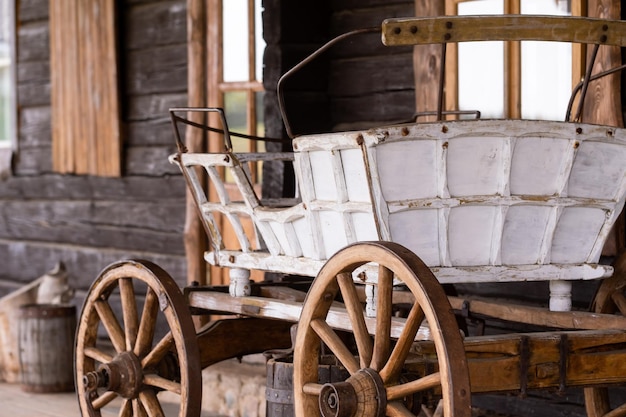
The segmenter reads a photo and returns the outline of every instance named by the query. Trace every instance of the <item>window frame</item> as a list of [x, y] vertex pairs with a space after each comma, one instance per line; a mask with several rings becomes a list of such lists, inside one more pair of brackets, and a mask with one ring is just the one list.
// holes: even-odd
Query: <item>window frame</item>
[[[248, 34], [247, 38], [248, 52], [248, 75], [247, 80], [239, 81], [224, 81], [224, 71], [223, 0], [208, 0], [206, 4], [206, 63], [205, 67], [206, 73], [206, 101], [207, 107], [225, 108], [225, 94], [235, 92], [246, 92], [246, 131], [242, 133], [257, 137], [257, 116], [258, 112], [256, 94], [265, 91], [262, 80], [256, 80], [256, 29], [255, 0], [246, 0], [248, 15]], [[208, 278], [199, 268], [199, 274], [195, 274], [192, 270], [188, 275], [188, 281], [197, 281], [203, 283], [208, 279], [212, 285], [223, 285], [229, 282], [228, 271], [223, 268], [211, 266]], [[208, 132], [208, 141], [207, 151], [211, 153], [219, 153], [224, 151], [224, 137], [220, 133]], [[261, 188], [258, 163], [251, 162], [250, 171], [251, 176], [250, 180], [256, 192], [260, 197]], [[239, 193], [236, 183], [226, 182], [226, 190], [234, 200]], [[215, 127], [220, 126], [219, 116], [215, 113], [209, 113], [208, 118], [208, 124]], [[217, 221], [222, 223], [221, 229], [225, 239], [229, 238], [228, 221], [218, 217]], [[208, 197], [210, 201], [220, 201], [215, 188], [208, 185]], [[245, 152], [258, 152], [257, 141], [247, 141]], [[262, 271], [251, 271], [251, 278], [256, 281], [262, 281], [264, 275]], [[251, 223], [245, 223], [244, 228], [253, 227]], [[189, 84], [191, 89], [193, 84], [198, 81], [194, 81]], [[187, 252], [198, 252], [196, 248]], [[188, 259], [195, 255], [188, 253]], [[203, 258], [198, 260], [203, 263]]]
[[[257, 61], [256, 40], [256, 27], [255, 0], [246, 0], [247, 9], [248, 37], [247, 35], [248, 55], [247, 59], [248, 69], [247, 79], [240, 81], [224, 81], [224, 59], [223, 52], [224, 46], [223, 25], [223, 0], [213, 0], [208, 2], [208, 13], [209, 19], [207, 37], [207, 43], [209, 51], [207, 59], [208, 63], [207, 101], [209, 107], [218, 107], [223, 108], [225, 104], [225, 95], [229, 93], [241, 92], [246, 94], [246, 131], [241, 133], [253, 136], [258, 136], [257, 123], [258, 106], [255, 94], [264, 92], [263, 81], [256, 79], [256, 65]], [[223, 137], [219, 134], [209, 133], [209, 152], [219, 152], [223, 150]], [[259, 183], [258, 169], [255, 164], [251, 169], [252, 180], [253, 184]], [[248, 141], [247, 152], [258, 152], [258, 147], [256, 141]], [[218, 119], [212, 119], [209, 124], [215, 125]]]
[[[504, 118], [520, 119], [522, 115], [522, 99], [521, 42], [504, 42], [504, 96], [503, 100]], [[444, 101], [446, 110], [458, 110], [458, 46], [451, 42], [447, 47], [446, 53], [445, 86]], [[585, 72], [585, 64], [586, 46], [581, 44], [572, 44], [572, 77], [571, 84], [572, 88], [580, 82]], [[521, 14], [521, 0], [502, 0], [504, 14]], [[571, 16], [585, 16], [587, 8], [586, 0], [571, 0]], [[445, 15], [458, 15], [458, 4], [477, 0], [445, 0]]]

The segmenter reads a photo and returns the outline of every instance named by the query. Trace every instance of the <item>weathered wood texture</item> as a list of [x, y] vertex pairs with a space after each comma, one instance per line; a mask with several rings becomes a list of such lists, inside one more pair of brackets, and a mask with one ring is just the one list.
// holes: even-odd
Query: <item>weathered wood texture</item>
[[[339, 44], [302, 69], [287, 81], [284, 87], [287, 116], [295, 134], [318, 133], [341, 129], [361, 128], [408, 118], [414, 113], [414, 90], [411, 48], [387, 48], [382, 45], [379, 34], [369, 34], [350, 39]], [[265, 116], [267, 136], [284, 137], [284, 130], [277, 103], [276, 84], [280, 76], [333, 37], [351, 30], [379, 26], [385, 17], [413, 16], [413, 1], [399, 1], [391, 3], [379, 0], [363, 1], [334, 0], [297, 2], [285, 0], [273, 0], [264, 2], [264, 37], [267, 43], [264, 60]], [[263, 197], [289, 196], [294, 184], [290, 168], [280, 163], [264, 164]], [[278, 144], [267, 144], [268, 151], [291, 150]]]
[[52, 149], [54, 171], [62, 173], [99, 175], [119, 178], [121, 171], [121, 132], [118, 72], [117, 11], [116, 2], [112, 0], [93, 0], [75, 3], [51, 2], [49, 7], [51, 88], [52, 102]]
[[72, 306], [61, 306], [32, 304], [21, 307], [18, 322], [22, 386], [25, 391], [41, 393], [52, 392], [68, 392], [74, 390], [73, 371], [73, 352], [67, 347], [73, 345], [76, 326], [76, 308]]
[[[187, 20], [188, 64], [188, 106], [193, 107], [205, 107], [207, 103], [206, 85], [207, 73], [206, 63], [207, 47], [207, 23], [205, 2], [197, 0], [191, 0], [187, 2], [188, 8]], [[184, 232], [184, 240], [187, 265], [187, 282], [196, 282], [202, 284], [206, 283], [207, 277], [207, 268], [204, 259], [204, 253], [208, 247], [207, 239], [202, 224], [194, 206], [191, 192], [188, 189], [186, 197], [186, 210]], [[186, 131], [186, 145], [189, 151], [194, 152], [206, 151], [206, 133], [199, 130], [188, 127]], [[201, 112], [189, 115], [196, 122], [202, 123], [204, 118]], [[202, 183], [206, 185], [206, 180], [202, 178]]]
[[185, 216], [185, 185], [177, 169], [168, 163], [167, 157], [175, 148], [167, 110], [171, 107], [185, 105], [187, 100], [186, 0], [156, 1], [125, 0], [119, 3], [117, 26], [121, 113], [124, 136], [122, 152], [122, 177], [117, 179], [92, 176], [59, 175], [52, 172], [49, 25], [49, 0], [24, 0], [19, 3], [17, 78], [19, 115], [19, 150], [15, 156], [13, 176], [0, 184], [0, 257], [3, 267], [0, 273], [0, 294], [5, 294], [41, 275], [59, 261], [65, 261], [70, 274], [70, 284], [78, 289], [79, 300], [101, 269], [112, 262], [125, 258], [143, 258], [151, 260], [169, 272], [181, 285], [185, 284], [185, 264], [182, 234]]

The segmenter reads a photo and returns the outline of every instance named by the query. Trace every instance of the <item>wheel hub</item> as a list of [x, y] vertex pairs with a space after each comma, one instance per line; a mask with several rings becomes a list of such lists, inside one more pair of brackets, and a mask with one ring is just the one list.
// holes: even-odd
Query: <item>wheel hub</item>
[[139, 359], [131, 352], [122, 352], [115, 357], [111, 362], [105, 364], [101, 364], [96, 371], [85, 374], [83, 381], [85, 386], [88, 391], [93, 391], [98, 387], [104, 388], [108, 391], [114, 391], [124, 398], [131, 399], [137, 397], [143, 382], [143, 371]]
[[322, 417], [384, 417], [387, 403], [386, 392], [383, 381], [377, 372], [369, 368], [365, 368], [360, 370], [345, 381], [344, 382], [330, 383], [325, 384], [320, 391], [319, 402], [319, 406]]

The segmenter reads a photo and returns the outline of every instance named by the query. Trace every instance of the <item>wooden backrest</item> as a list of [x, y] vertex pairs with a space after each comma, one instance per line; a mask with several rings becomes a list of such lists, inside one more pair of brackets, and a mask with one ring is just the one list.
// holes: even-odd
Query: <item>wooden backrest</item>
[[430, 44], [475, 41], [515, 41], [520, 40], [551, 41], [606, 45], [626, 46], [626, 21], [564, 16], [520, 15], [484, 15], [480, 16], [446, 16], [386, 19], [382, 24], [382, 40], [386, 46]]

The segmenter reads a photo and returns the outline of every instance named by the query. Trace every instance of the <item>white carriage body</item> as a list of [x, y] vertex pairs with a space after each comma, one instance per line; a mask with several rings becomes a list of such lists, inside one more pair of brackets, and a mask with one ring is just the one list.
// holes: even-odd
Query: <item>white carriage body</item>
[[[182, 154], [181, 158], [215, 247], [205, 255], [208, 262], [225, 267], [263, 270], [314, 276], [326, 260], [340, 249], [353, 242], [379, 240], [399, 242], [418, 255], [432, 270], [442, 283], [465, 282], [592, 279], [610, 276], [612, 267], [598, 264], [604, 242], [623, 207], [626, 194], [626, 130], [579, 123], [519, 120], [463, 120], [432, 123], [407, 124], [352, 132], [309, 135], [293, 139], [294, 154]], [[300, 200], [282, 200], [265, 203], [257, 197], [250, 183], [246, 162], [253, 160], [289, 160], [293, 157]], [[218, 211], [229, 219], [238, 237], [239, 248], [224, 247], [213, 216]], [[220, 202], [208, 202], [191, 167], [199, 165], [205, 168], [220, 197]], [[217, 166], [226, 166], [240, 189], [243, 201], [231, 201], [218, 174]], [[242, 216], [252, 219], [256, 235], [247, 237], [241, 222]]]

